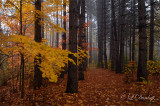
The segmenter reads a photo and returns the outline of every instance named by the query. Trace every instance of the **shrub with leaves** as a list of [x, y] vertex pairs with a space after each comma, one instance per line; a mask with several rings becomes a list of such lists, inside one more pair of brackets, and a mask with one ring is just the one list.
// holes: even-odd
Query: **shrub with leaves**
[[123, 72], [125, 73], [126, 77], [126, 81], [127, 83], [131, 83], [134, 79], [133, 74], [133, 72], [137, 70], [137, 66], [135, 62], [134, 61], [130, 61], [129, 63], [124, 66], [124, 68]]
[[150, 80], [146, 81], [145, 78], [141, 77], [142, 81], [143, 82], [137, 82], [133, 83], [133, 87], [137, 94], [138, 93], [139, 94], [150, 95], [152, 83]]
[[147, 70], [148, 70], [150, 75], [160, 75], [160, 61], [156, 60], [157, 61], [148, 61], [147, 64]]
[[108, 61], [108, 69], [111, 70], [111, 61]]

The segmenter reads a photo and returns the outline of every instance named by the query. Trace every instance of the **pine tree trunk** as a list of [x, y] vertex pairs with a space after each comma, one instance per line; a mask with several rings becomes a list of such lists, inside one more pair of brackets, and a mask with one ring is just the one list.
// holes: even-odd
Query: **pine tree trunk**
[[[89, 27], [87, 26], [86, 25], [84, 30], [85, 34], [85, 52], [87, 55], [87, 50], [89, 53], [88, 48], [88, 45], [87, 45], [89, 41]], [[85, 63], [84, 71], [86, 71], [87, 67], [88, 67], [89, 59], [87, 57], [84, 59]], [[87, 14], [87, 22], [85, 23], [89, 23], [89, 14]], [[88, 52], [88, 57], [89, 55], [89, 54]], [[86, 1], [85, 0], [85, 2], [86, 2]], [[85, 11], [86, 11], [86, 10], [85, 9]], [[86, 18], [85, 19], [86, 21]], [[87, 28], [86, 29], [86, 27], [87, 27]]]
[[24, 98], [24, 57], [22, 53], [21, 55], [21, 59], [22, 71], [22, 85], [21, 94], [21, 98]]
[[118, 51], [119, 53], [118, 48], [119, 48], [118, 45], [117, 33], [116, 26], [115, 11], [115, 10], [114, 6], [115, 8], [114, 3], [115, 5], [114, 0], [111, 0], [111, 12], [112, 10], [111, 15], [111, 37], [112, 35], [111, 41], [112, 39], [111, 43], [112, 42], [111, 44], [113, 45], [111, 49], [112, 49], [111, 62], [111, 70], [117, 71], [115, 70], [117, 70], [116, 67], [117, 69], [118, 57]]
[[133, 22], [132, 18], [133, 8], [132, 6], [133, 4], [132, 0], [131, 1], [130, 8], [131, 6], [130, 13], [130, 20], [129, 24], [130, 22], [129, 29], [130, 33], [129, 34], [129, 61], [133, 60], [132, 59], [132, 36], [133, 32], [132, 31], [133, 25], [131, 24], [133, 24], [132, 20]]
[[[21, 72], [22, 68], [22, 65], [20, 63], [20, 67], [19, 78], [19, 90], [21, 91], [22, 88], [21, 87], [22, 83], [21, 85], [22, 81], [22, 76]], [[22, 63], [22, 62], [21, 61], [21, 63]]]
[[103, 34], [104, 38], [104, 66], [107, 70], [108, 66], [107, 59], [107, 51], [106, 42], [107, 38], [106, 40], [107, 36], [107, 28], [106, 24], [107, 26], [106, 19], [107, 21], [107, 16], [105, 15], [107, 15], [106, 11], [107, 9], [106, 4], [106, 0], [103, 0], [103, 7], [104, 5], [103, 12], [103, 20], [104, 20], [103, 24], [104, 32], [103, 31], [104, 35]]
[[[34, 90], [38, 88], [39, 90], [42, 84], [42, 71], [41, 73], [39, 66], [40, 68], [39, 64], [41, 63], [41, 58], [40, 60], [41, 55], [40, 53], [37, 57], [37, 58], [34, 59]], [[39, 16], [37, 17], [35, 16], [36, 19], [35, 24], [35, 36], [34, 40], [39, 43], [42, 41], [41, 32], [41, 25], [39, 24], [41, 20], [41, 17], [37, 14], [35, 14]], [[35, 3], [35, 10], [41, 11], [41, 0], [37, 0]]]
[[[90, 65], [92, 62], [92, 34], [93, 24], [92, 26], [93, 23], [92, 23], [91, 24], [89, 30], [89, 48], [90, 46], [89, 55], [90, 57], [89, 60]], [[89, 15], [90, 17], [91, 22], [92, 22], [92, 19], [92, 14]]]
[[124, 54], [126, 54], [125, 58], [126, 56], [125, 61], [125, 63], [128, 64], [128, 41], [126, 36], [125, 41], [126, 49], [125, 47], [126, 51], [125, 49], [126, 53]]
[[145, 1], [141, 0], [138, 0], [138, 7], [139, 23], [139, 57], [138, 66], [137, 79], [138, 81], [142, 81], [142, 77], [146, 80], [148, 80], [147, 63], [147, 40], [146, 25], [146, 12]]
[[[72, 53], [77, 53], [77, 19], [78, 21], [77, 12], [77, 1], [75, 0], [70, 0], [69, 9], [69, 51], [74, 52]], [[78, 91], [78, 86], [77, 71], [77, 59], [74, 55], [70, 54], [69, 53], [69, 58], [73, 59], [76, 64], [75, 66], [72, 62], [69, 62], [68, 65], [68, 77], [67, 84], [66, 93], [77, 93]]]
[[150, 40], [149, 53], [149, 60], [153, 60], [153, 56], [154, 46], [154, 0], [150, 0], [151, 9], [150, 12], [151, 13], [150, 20]]
[[[66, 31], [66, 3], [64, 3], [65, 1], [67, 0], [63, 0], [63, 1], [64, 5], [63, 3], [63, 15], [65, 18], [63, 22], [63, 27]], [[66, 50], [66, 33], [63, 33], [62, 38], [62, 49], [65, 50]], [[64, 78], [64, 74], [66, 73], [67, 69], [67, 63], [66, 66], [62, 69], [64, 69], [63, 73], [62, 71], [60, 77], [63, 78]]]
[[132, 39], [132, 22], [130, 22], [129, 29], [130, 32], [129, 37], [129, 61], [131, 61], [132, 55], [132, 41], [131, 43]]
[[[41, 32], [42, 30], [41, 34], [42, 32], [42, 38], [44, 38], [44, 23], [45, 19], [44, 21], [44, 15], [43, 15], [41, 19], [43, 23], [42, 27], [41, 25]], [[45, 0], [40, 1], [43, 3], [44, 1]], [[41, 13], [44, 14], [43, 12]], [[42, 10], [43, 11], [43, 7]]]
[[119, 69], [117, 69], [117, 73], [122, 73], [124, 64], [124, 45], [125, 41], [124, 43], [125, 31], [124, 29], [125, 25], [125, 14], [124, 16], [125, 12], [124, 14], [125, 10], [125, 0], [122, 0], [121, 3], [121, 11], [120, 9], [121, 13], [121, 19], [120, 17], [121, 21], [121, 28], [120, 26], [121, 30], [120, 33], [121, 31], [120, 38], [120, 50], [119, 63], [118, 62], [119, 66]]
[[132, 44], [132, 61], [135, 61], [135, 36], [136, 22], [136, 16], [135, 12], [136, 10], [135, 6], [136, 4], [136, 0], [133, 0], [133, 31]]
[[[19, 80], [23, 82], [19, 83], [23, 85], [19, 85], [21, 86], [21, 98], [24, 98], [24, 57], [22, 53], [21, 55], [21, 70], [20, 70], [22, 73], [22, 78], [23, 79]], [[20, 35], [23, 35], [22, 30], [22, 0], [20, 0]]]
[[[87, 49], [86, 48], [86, 37], [85, 26], [84, 28], [85, 24], [85, 0], [80, 0], [81, 14], [80, 13], [79, 27], [79, 34], [78, 39], [79, 41], [78, 46], [83, 50]], [[85, 64], [85, 57], [84, 60], [79, 66], [79, 80], [84, 80], [84, 76], [85, 66], [86, 62]]]
[[[56, 33], [56, 40], [57, 40], [56, 45], [57, 49], [59, 46], [59, 35], [57, 31]], [[57, 6], [57, 14], [56, 12], [57, 16], [56, 19], [57, 17], [57, 26], [59, 23], [58, 17], [59, 19], [58, 14], [58, 3]]]
[[[63, 5], [61, 5], [61, 29], [63, 26], [63, 19], [62, 21], [63, 13]], [[61, 3], [63, 3], [63, 0], [61, 0]]]
[[103, 52], [104, 54], [103, 49], [104, 49], [103, 44], [104, 44], [103, 39], [103, 11], [102, 13], [103, 9], [103, 3], [102, 5], [103, 1], [104, 0], [97, 0], [97, 11], [98, 9], [97, 14], [98, 28], [98, 66], [99, 68], [103, 68], [104, 67], [103, 60]]

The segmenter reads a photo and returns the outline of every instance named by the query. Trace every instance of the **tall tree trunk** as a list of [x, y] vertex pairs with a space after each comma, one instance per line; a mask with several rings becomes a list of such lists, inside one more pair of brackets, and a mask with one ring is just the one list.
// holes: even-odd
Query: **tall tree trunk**
[[103, 52], [104, 54], [103, 50], [104, 46], [103, 48], [104, 41], [103, 43], [103, 11], [102, 13], [103, 9], [103, 3], [102, 5], [103, 1], [102, 3], [103, 0], [97, 0], [97, 11], [98, 9], [97, 13], [98, 25], [98, 66], [99, 68], [103, 68], [104, 67], [103, 60]]
[[125, 0], [122, 0], [121, 3], [121, 11], [120, 9], [121, 13], [121, 28], [120, 26], [121, 30], [120, 33], [121, 31], [120, 38], [120, 53], [119, 60], [118, 65], [119, 63], [119, 69], [117, 69], [117, 73], [122, 73], [124, 64], [124, 45], [125, 41], [124, 43], [125, 31], [124, 29], [125, 25], [125, 14], [124, 16], [125, 12], [124, 14], [125, 10]]
[[[63, 5], [61, 5], [61, 27], [63, 27], [63, 19], [62, 21], [63, 13]], [[63, 3], [63, 0], [61, 0], [61, 3]]]
[[[21, 72], [22, 68], [22, 64], [21, 66], [22, 62], [21, 62], [20, 66], [19, 79], [19, 88], [20, 92], [22, 88], [21, 89], [22, 85], [21, 87], [22, 83], [22, 74]], [[22, 59], [22, 56], [21, 57]]]
[[24, 57], [22, 53], [21, 55], [21, 59], [22, 71], [22, 85], [21, 94], [21, 98], [24, 98]]
[[12, 72], [12, 87], [13, 94], [15, 90], [14, 85], [14, 75], [13, 71], [14, 72], [13, 59], [13, 51], [12, 54], [12, 70], [11, 68]]
[[[88, 43], [88, 42], [89, 38], [88, 40], [89, 36], [89, 27], [87, 25], [86, 32], [86, 43]], [[89, 14], [87, 12], [87, 23], [89, 23]]]
[[[21, 55], [21, 65], [22, 79], [19, 81], [23, 81], [19, 84], [23, 84], [21, 86], [21, 98], [24, 98], [24, 57], [22, 53]], [[20, 35], [23, 35], [22, 30], [22, 0], [20, 0]]]
[[91, 26], [90, 24], [89, 31], [89, 46], [90, 48], [89, 53], [89, 57], [90, 55], [89, 62], [91, 65], [92, 61], [92, 31], [93, 27], [92, 23], [93, 25], [92, 20], [92, 14], [88, 15], [90, 16]]
[[[41, 27], [41, 32], [42, 30], [41, 34], [42, 32], [42, 38], [44, 38], [44, 15], [42, 17], [41, 21], [42, 19], [43, 25]], [[44, 1], [45, 0], [42, 0], [42, 4]], [[42, 12], [43, 15], [44, 14], [43, 12]], [[42, 10], [43, 11], [43, 7]]]
[[[56, 33], [56, 40], [57, 40], [56, 45], [57, 49], [59, 46], [59, 35], [57, 31]], [[59, 23], [58, 17], [59, 19], [58, 14], [58, 3], [57, 6], [57, 18], [56, 16], [57, 20], [57, 26]]]
[[106, 11], [107, 9], [106, 4], [106, 0], [103, 0], [103, 7], [104, 5], [103, 12], [103, 20], [104, 20], [103, 24], [104, 32], [103, 30], [104, 42], [104, 66], [107, 70], [108, 66], [107, 59], [107, 53], [106, 42], [107, 38], [106, 40], [107, 36], [107, 26], [105, 25], [107, 25], [106, 21], [107, 19], [107, 15]]
[[[77, 12], [77, 0], [70, 0], [69, 9], [69, 51], [74, 52], [72, 53], [77, 53], [77, 19], [78, 21]], [[70, 62], [68, 64], [68, 77], [67, 84], [66, 93], [77, 93], [78, 91], [78, 86], [77, 71], [77, 59], [74, 55], [70, 54], [69, 53], [69, 58], [73, 59], [76, 64], [75, 66], [72, 62]]]
[[[87, 45], [89, 41], [89, 28], [88, 25], [87, 26], [84, 26], [85, 28], [84, 28], [84, 32], [85, 32], [85, 52], [87, 54], [87, 51], [88, 51], [88, 45]], [[84, 71], [86, 71], [87, 67], [88, 67], [88, 63], [89, 63], [89, 61], [87, 57], [85, 57], [84, 61], [85, 61], [85, 67], [84, 67]], [[89, 23], [89, 15], [87, 14], [87, 22], [86, 23]], [[85, 8], [85, 11], [86, 11], [86, 8]], [[85, 13], [84, 16], [85, 16]], [[86, 21], [86, 18], [85, 18]], [[86, 2], [86, 1], [85, 1]], [[84, 6], [85, 6], [85, 5]], [[85, 22], [85, 21], [84, 22]], [[86, 28], [87, 27], [87, 28]], [[88, 54], [89, 55], [89, 54]]]
[[111, 70], [116, 70], [114, 71], [118, 70], [115, 68], [117, 68], [118, 58], [118, 51], [119, 53], [118, 48], [119, 48], [118, 45], [117, 33], [116, 26], [115, 12], [114, 5], [115, 4], [114, 0], [111, 0], [111, 12], [112, 10], [111, 15], [111, 34], [112, 38], [111, 39], [111, 43], [113, 46], [111, 47], [114, 47], [110, 49], [112, 49], [111, 62]]
[[[81, 10], [80, 8], [81, 13], [80, 11], [81, 15], [80, 13], [79, 27], [79, 34], [78, 38], [79, 42], [78, 46], [83, 50], [87, 49], [86, 48], [86, 39], [85, 24], [85, 0], [80, 0], [80, 4]], [[84, 76], [85, 66], [85, 59], [84, 57], [84, 62], [82, 62], [79, 66], [79, 80], [84, 80]]]
[[149, 60], [153, 60], [153, 56], [154, 46], [154, 0], [150, 0], [151, 9], [150, 12], [151, 13], [150, 20], [150, 40], [149, 53]]
[[118, 34], [119, 46], [120, 44], [121, 31], [121, 0], [118, 0], [118, 24], [117, 22], [118, 26], [118, 31], [117, 36]]
[[[63, 27], [66, 31], [66, 2], [65, 4], [66, 0], [63, 0], [63, 16], [65, 17], [63, 23]], [[62, 49], [65, 50], [66, 50], [66, 33], [63, 33], [62, 38]], [[64, 69], [63, 67], [64, 71], [62, 73], [61, 71], [61, 76], [59, 77], [64, 78], [64, 75], [67, 69], [67, 65], [65, 65]]]
[[[40, 60], [41, 55], [40, 53], [37, 57], [37, 58], [34, 59], [34, 90], [38, 88], [39, 90], [42, 84], [42, 71], [41, 73], [39, 66], [40, 68], [39, 64], [41, 63], [41, 58]], [[41, 32], [41, 25], [40, 24], [41, 18], [39, 14], [36, 14], [35, 17], [36, 18], [35, 23], [35, 35], [34, 40], [39, 43], [42, 41]], [[41, 0], [37, 0], [35, 3], [35, 10], [39, 11], [40, 13], [41, 11]]]
[[145, 1], [141, 0], [138, 0], [138, 7], [139, 23], [139, 55], [138, 68], [137, 79], [138, 81], [142, 81], [142, 77], [146, 80], [148, 80], [147, 63], [147, 40], [146, 25], [146, 12]]
[[136, 6], [136, 0], [133, 0], [133, 31], [132, 44], [132, 61], [135, 61], [135, 36], [136, 22], [136, 14], [135, 13], [136, 9], [135, 4]]
[[49, 32], [50, 40], [50, 47], [52, 47], [52, 37], [53, 37], [50, 31], [51, 31], [51, 28], [49, 28]]
[[126, 39], [125, 43], [126, 47], [125, 50], [126, 48], [126, 53], [124, 54], [126, 54], [125, 58], [126, 56], [125, 60], [126, 58], [125, 62], [127, 65], [128, 61], [128, 42], [127, 35], [125, 41]]
[[129, 61], [131, 61], [132, 57], [132, 41], [131, 43], [132, 39], [132, 21], [130, 20], [131, 21], [129, 27], [130, 34], [129, 35]]
[[132, 6], [133, 4], [132, 0], [131, 0], [131, 4], [130, 7], [131, 5], [130, 14], [130, 25], [129, 32], [130, 30], [129, 39], [129, 61], [133, 60], [132, 59], [132, 34], [133, 34], [132, 30], [133, 26], [132, 28], [133, 24], [132, 26], [133, 22], [132, 23], [133, 20], [132, 19], [133, 7]]

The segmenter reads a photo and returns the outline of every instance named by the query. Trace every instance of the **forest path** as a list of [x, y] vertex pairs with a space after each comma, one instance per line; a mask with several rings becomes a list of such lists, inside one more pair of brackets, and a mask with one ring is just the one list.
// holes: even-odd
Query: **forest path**
[[90, 103], [93, 103], [95, 105], [114, 104], [120, 104], [120, 99], [124, 92], [126, 92], [126, 90], [124, 86], [124, 75], [120, 74], [115, 74], [115, 72], [113, 71], [102, 69], [98, 69], [91, 67], [85, 73], [85, 80], [79, 82], [79, 92], [81, 92], [85, 91], [87, 96], [86, 97]]
[[[55, 99], [53, 101], [58, 104], [53, 104], [55, 105], [59, 104], [59, 105], [72, 106], [80, 106], [78, 105], [87, 106], [98, 106], [111, 105], [115, 105], [115, 104], [119, 105], [123, 103], [128, 104], [132, 104], [124, 97], [124, 93], [128, 92], [128, 86], [130, 85], [124, 86], [125, 85], [126, 85], [124, 81], [124, 75], [122, 74], [117, 74], [113, 71], [103, 69], [99, 69], [92, 67], [91, 67], [85, 71], [85, 80], [79, 82], [78, 87], [79, 85], [78, 91], [80, 91], [76, 94], [67, 94], [63, 92], [65, 92], [67, 77], [65, 74], [65, 79], [57, 86], [52, 85], [52, 97], [50, 97]], [[56, 96], [57, 95], [59, 96]]]
[[[67, 75], [65, 75], [65, 78], [58, 81], [58, 83], [49, 83], [48, 87], [42, 88], [40, 90], [34, 91], [31, 89], [26, 88], [25, 91], [25, 97], [23, 102], [23, 100], [19, 98], [18, 94], [16, 94], [12, 95], [12, 99], [10, 100], [13, 105], [23, 105], [30, 106], [34, 105], [38, 106], [108, 106], [113, 105], [111, 106], [127, 105], [146, 106], [151, 105], [148, 101], [128, 100], [132, 98], [130, 97], [137, 95], [134, 92], [132, 84], [126, 84], [125, 81], [125, 75], [123, 74], [117, 74], [113, 71], [102, 69], [98, 69], [93, 67], [89, 67], [85, 73], [85, 80], [81, 81], [78, 82], [78, 93], [72, 94], [65, 93], [66, 88], [67, 84]], [[160, 82], [156, 81], [158, 82], [154, 82], [153, 90], [154, 89], [151, 95], [156, 97], [156, 99], [160, 100], [160, 98], [158, 92], [160, 92], [159, 86]], [[156, 101], [157, 106], [159, 105], [160, 106], [160, 102]], [[127, 98], [129, 94], [130, 98]]]
[[99, 69], [94, 67], [89, 67], [85, 73], [85, 80], [81, 81], [79, 81], [78, 86], [79, 86], [78, 91], [80, 91], [76, 94], [67, 94], [63, 92], [65, 92], [67, 77], [66, 75], [65, 78], [60, 85], [61, 87], [62, 85], [63, 89], [61, 92], [61, 100], [57, 99], [57, 102], [61, 104], [59, 105], [72, 106], [103, 106], [108, 105], [106, 106], [115, 105], [149, 105], [147, 104], [151, 105], [146, 101], [130, 100], [128, 100], [133, 98], [130, 98], [127, 96], [133, 96], [137, 94], [134, 94], [134, 93], [132, 84], [126, 84], [125, 81], [125, 74], [117, 74], [113, 71], [103, 69]]

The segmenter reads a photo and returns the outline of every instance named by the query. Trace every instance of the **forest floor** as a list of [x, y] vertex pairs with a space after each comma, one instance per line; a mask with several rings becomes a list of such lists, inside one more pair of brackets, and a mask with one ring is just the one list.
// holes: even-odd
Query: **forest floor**
[[[138, 105], [144, 106], [148, 106], [152, 105], [156, 106], [160, 106], [160, 81], [153, 79], [153, 83], [149, 90], [149, 95], [144, 95], [139, 92], [137, 88], [134, 87], [132, 83], [128, 85], [125, 81], [125, 75], [123, 74], [117, 74], [113, 71], [103, 69], [89, 68], [85, 73], [85, 80], [83, 81], [79, 81], [79, 92], [75, 94], [68, 94], [64, 93], [65, 91], [66, 86], [67, 82], [67, 78], [66, 74], [64, 79], [60, 79], [57, 84], [50, 83], [48, 87], [40, 89], [41, 90], [35, 91], [31, 90], [27, 90], [28, 88], [25, 89], [25, 96], [24, 100], [20, 99], [20, 93], [11, 94], [11, 97], [7, 97], [3, 100], [3, 104], [0, 99], [0, 106], [16, 105], [17, 106], [21, 105], [30, 106], [34, 105], [37, 106], [108, 106], [113, 105], [111, 106], [123, 105], [140, 106]], [[0, 90], [5, 89], [7, 88], [5, 87], [1, 87]]]

